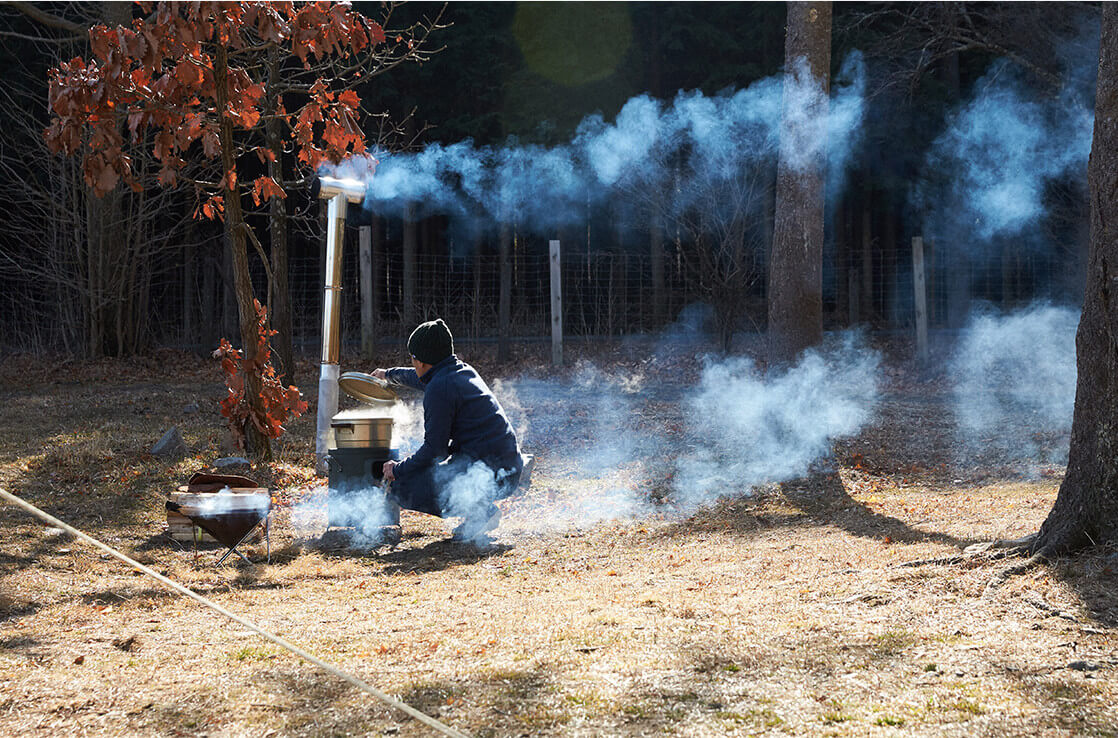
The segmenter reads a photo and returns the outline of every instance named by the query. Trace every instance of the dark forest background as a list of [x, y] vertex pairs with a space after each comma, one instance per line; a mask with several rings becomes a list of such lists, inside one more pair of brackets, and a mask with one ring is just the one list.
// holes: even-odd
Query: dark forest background
[[[852, 3], [834, 5], [833, 69], [857, 49], [866, 58], [866, 114], [851, 165], [827, 204], [824, 260], [825, 323], [828, 328], [865, 324], [876, 330], [907, 330], [913, 319], [911, 238], [925, 236], [930, 324], [940, 329], [958, 329], [976, 304], [1009, 309], [1039, 300], [1076, 303], [1080, 298], [1087, 241], [1086, 164], [1044, 184], [1045, 213], [1031, 227], [1028, 248], [1017, 238], [1002, 238], [978, 255], [923, 232], [927, 218], [912, 193], [942, 173], [928, 169], [929, 151], [959, 107], [998, 69], [1030, 100], [1055, 101], [1073, 81], [1090, 100], [1097, 58], [1098, 6], [1078, 3]], [[64, 59], [89, 53], [77, 26], [121, 19], [122, 4], [45, 2], [32, 4], [42, 14], [0, 4], [0, 68], [4, 76], [0, 109], [0, 352], [62, 353], [79, 356], [128, 355], [164, 345], [205, 352], [238, 331], [229, 260], [220, 223], [191, 218], [197, 204], [191, 191], [113, 192], [119, 207], [108, 208], [84, 191], [77, 163], [48, 153], [40, 135], [47, 122], [47, 69]], [[636, 94], [670, 100], [682, 89], [714, 95], [780, 74], [784, 59], [785, 4], [776, 3], [408, 3], [393, 10], [397, 20], [438, 19], [430, 62], [395, 69], [358, 87], [369, 116], [368, 139], [392, 151], [471, 139], [478, 146], [567, 143], [584, 117], [598, 112], [608, 121]], [[715, 333], [718, 313], [733, 314], [731, 333], [764, 329], [766, 247], [752, 252], [750, 268], [729, 289], [712, 283], [691, 238], [621, 221], [607, 202], [588, 208], [582, 225], [552, 233], [513, 232], [511, 334], [520, 338], [543, 336], [548, 330], [547, 239], [563, 241], [565, 328], [570, 336], [601, 336], [659, 332], [682, 319]], [[498, 233], [466, 233], [446, 214], [394, 217], [354, 208], [347, 237], [355, 246], [360, 225], [373, 229], [377, 340], [395, 341], [419, 319], [442, 315], [462, 339], [497, 336]], [[294, 344], [312, 354], [319, 342], [324, 213], [319, 203], [297, 192], [287, 200]], [[351, 346], [359, 345], [356, 248], [347, 248], [345, 334]], [[248, 216], [267, 247], [266, 213]], [[404, 260], [417, 264], [413, 285], [404, 284]], [[381, 4], [356, 2], [355, 7], [377, 18]], [[1094, 60], [1078, 69], [1068, 59]]]

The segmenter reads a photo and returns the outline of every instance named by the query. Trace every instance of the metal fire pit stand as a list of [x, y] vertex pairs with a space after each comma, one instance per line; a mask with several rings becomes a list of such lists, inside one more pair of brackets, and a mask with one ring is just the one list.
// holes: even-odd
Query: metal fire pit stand
[[215, 566], [220, 566], [231, 553], [236, 553], [242, 560], [251, 565], [252, 563], [249, 559], [236, 549], [250, 537], [263, 522], [264, 527], [267, 556], [267, 563], [270, 564], [270, 510], [265, 515], [263, 519], [255, 525], [235, 544], [226, 551], [216, 562]]
[[[191, 537], [193, 543], [194, 557], [197, 561], [197, 544], [200, 537], [197, 532], [202, 530], [228, 549], [218, 560], [214, 566], [221, 565], [232, 553], [236, 553], [242, 560], [251, 565], [253, 562], [238, 550], [239, 546], [244, 543], [263, 525], [267, 556], [267, 563], [270, 563], [270, 522], [271, 506], [270, 501], [258, 519], [248, 525], [247, 529], [239, 526], [234, 530], [229, 530], [230, 523], [223, 525], [221, 521], [222, 515], [203, 514], [193, 511], [189, 506], [185, 506], [169, 501], [167, 503], [168, 508], [175, 510], [189, 519], [194, 533]], [[232, 536], [239, 536], [231, 545]]]

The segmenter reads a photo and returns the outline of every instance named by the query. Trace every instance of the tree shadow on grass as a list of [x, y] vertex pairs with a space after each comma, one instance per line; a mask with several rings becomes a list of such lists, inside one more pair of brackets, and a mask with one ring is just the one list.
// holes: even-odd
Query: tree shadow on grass
[[516, 721], [522, 729], [526, 727], [543, 728], [550, 717], [554, 720], [553, 710], [546, 704], [554, 678], [547, 670], [538, 667], [531, 669], [498, 669], [465, 681], [434, 681], [417, 683], [400, 695], [400, 700], [436, 718], [448, 705], [484, 702], [489, 703], [489, 713], [499, 716], [495, 722]]
[[[1090, 625], [1110, 629], [1118, 629], [1118, 590], [1115, 586], [1115, 581], [1118, 576], [1118, 545], [1110, 544], [1102, 546], [1095, 546], [1055, 560], [1049, 563], [1048, 568], [1052, 575], [1074, 590], [1087, 613], [1092, 619]], [[1118, 660], [1112, 660], [1113, 665], [1118, 666]], [[1061, 609], [1053, 604], [1055, 610]]]
[[842, 529], [855, 536], [905, 543], [934, 542], [961, 550], [981, 539], [961, 538], [942, 532], [920, 530], [897, 518], [874, 511], [848, 494], [837, 471], [828, 471], [778, 484], [773, 491], [723, 500], [681, 522], [665, 527], [663, 535], [673, 537], [700, 532], [727, 532], [750, 535], [765, 529], [831, 525]]
[[1118, 714], [1101, 703], [1105, 694], [1103, 686], [1095, 676], [1097, 671], [1059, 668], [1036, 671], [1022, 670], [1018, 665], [995, 662], [990, 663], [1004, 675], [1014, 680], [1018, 691], [1027, 698], [1029, 702], [1041, 708], [1036, 726], [1037, 732], [1046, 732], [1043, 728], [1051, 728], [1070, 735], [1111, 735], [1118, 732]]
[[41, 644], [37, 638], [24, 634], [16, 634], [0, 638], [0, 651], [11, 653], [22, 653], [32, 658], [45, 656], [46, 654], [38, 650]]
[[[7, 596], [0, 589], [0, 624], [33, 615], [41, 609], [42, 603], [31, 601], [18, 600]], [[3, 641], [0, 641], [0, 651], [4, 650]]]
[[[150, 507], [149, 496], [144, 494], [117, 494], [96, 492], [85, 495], [60, 494], [53, 488], [48, 469], [23, 472], [7, 490], [51, 516], [95, 538], [102, 540], [119, 534], [122, 529], [139, 524]], [[11, 507], [11, 517], [4, 516], [16, 524], [31, 523], [46, 526], [51, 525], [34, 514]]]
[[0, 572], [7, 568], [20, 568], [33, 565], [39, 558], [33, 553], [26, 555], [16, 555], [0, 551]]
[[[631, 685], [618, 705], [631, 731], [657, 732], [655, 727], [699, 720], [705, 725], [721, 723], [729, 732], [767, 733], [776, 729], [784, 733], [810, 732], [789, 721], [827, 724], [827, 711], [841, 712], [832, 701], [820, 700], [816, 706], [804, 708], [773, 698], [773, 680], [788, 683], [790, 668], [802, 680], [801, 687], [818, 694], [841, 695], [846, 675], [876, 671], [880, 667], [903, 672], [921, 659], [922, 642], [918, 639], [894, 644], [880, 638], [852, 642], [807, 634], [799, 639], [760, 650], [728, 648], [726, 643], [714, 640], [676, 644], [674, 654], [680, 658], [664, 658], [665, 663], [686, 663], [686, 669], [648, 671], [646, 678]], [[1009, 692], [1015, 691], [1035, 708], [1034, 733], [1056, 732], [1077, 735], [1111, 735], [1118, 726], [1115, 715], [1106, 703], [1105, 671], [1079, 671], [1058, 666], [1026, 668], [994, 658], [981, 671], [992, 670], [1010, 683]], [[971, 701], [947, 680], [916, 686], [902, 679], [886, 691], [849, 697], [850, 702], [886, 706], [905, 699], [905, 691], [915, 687], [927, 702], [927, 716], [912, 715], [917, 733], [937, 729], [944, 714], [958, 709], [965, 718], [985, 697]], [[996, 685], [989, 699], [1004, 699]], [[859, 733], [855, 722], [843, 733]], [[873, 730], [863, 723], [861, 732]]]
[[[80, 601], [87, 605], [111, 605], [118, 602], [135, 602], [141, 600], [164, 602], [176, 598], [187, 598], [184, 594], [156, 582], [142, 575], [135, 578], [136, 586], [125, 584], [107, 587], [80, 595]], [[196, 594], [206, 596], [226, 594], [232, 591], [257, 591], [280, 590], [296, 586], [290, 582], [261, 579], [259, 567], [244, 566], [231, 581], [212, 582], [203, 584], [185, 582], [177, 582]]]

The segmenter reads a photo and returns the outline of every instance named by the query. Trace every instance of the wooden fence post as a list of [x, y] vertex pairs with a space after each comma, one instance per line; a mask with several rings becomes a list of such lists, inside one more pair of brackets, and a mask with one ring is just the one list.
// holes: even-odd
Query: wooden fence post
[[373, 315], [374, 301], [373, 297], [372, 238], [372, 226], [364, 225], [359, 228], [359, 280], [361, 327], [361, 346], [362, 356], [366, 359], [372, 359], [374, 348], [374, 336]]
[[552, 364], [557, 367], [562, 365], [563, 361], [562, 291], [561, 284], [561, 253], [559, 240], [551, 240], [549, 244], [550, 250], [550, 289], [552, 344]]
[[912, 239], [916, 333], [917, 357], [921, 363], [928, 361], [927, 311], [927, 304], [923, 238], [918, 236]]

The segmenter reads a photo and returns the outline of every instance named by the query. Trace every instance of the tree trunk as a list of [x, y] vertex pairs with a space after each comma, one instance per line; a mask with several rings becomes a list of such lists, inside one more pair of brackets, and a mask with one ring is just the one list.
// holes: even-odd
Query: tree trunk
[[482, 272], [484, 263], [482, 257], [484, 242], [483, 230], [479, 227], [476, 232], [473, 239], [473, 294], [471, 316], [471, 336], [475, 339], [480, 338], [482, 321]]
[[[225, 187], [224, 200], [229, 247], [232, 262], [235, 294], [237, 299], [242, 355], [249, 364], [256, 358], [257, 322], [246, 244], [245, 224], [241, 204], [239, 183], [230, 181], [229, 173], [236, 170], [232, 124], [232, 118], [222, 115], [219, 131]], [[217, 44], [214, 62], [215, 100], [218, 110], [224, 110], [227, 104], [227, 49], [223, 44]], [[246, 451], [256, 457], [265, 460], [271, 460], [270, 440], [250, 421], [245, 423]], [[245, 396], [247, 404], [254, 413], [263, 413], [260, 374], [247, 371], [245, 378]]]
[[1056, 500], [1033, 545], [1033, 552], [1051, 555], [1090, 545], [1118, 541], [1118, 366], [1113, 359], [1118, 352], [1118, 295], [1113, 282], [1118, 273], [1118, 204], [1111, 195], [1118, 187], [1118, 5], [1105, 4], [1103, 8], [1093, 141], [1088, 171], [1090, 198], [1090, 247], [1084, 306], [1076, 338], [1077, 364], [1077, 387], [1067, 471]]
[[881, 286], [881, 312], [886, 318], [886, 323], [891, 327], [897, 326], [899, 321], [897, 301], [895, 298], [897, 290], [897, 217], [894, 211], [892, 202], [886, 199], [882, 215], [883, 220], [881, 253], [883, 260]]
[[85, 250], [85, 292], [88, 297], [88, 310], [86, 324], [87, 355], [95, 359], [102, 355], [103, 343], [102, 299], [100, 292], [100, 241], [98, 224], [99, 220], [99, 211], [98, 200], [87, 191], [85, 196], [86, 224], [85, 233], [86, 237]]
[[[273, 279], [269, 309], [271, 326], [278, 332], [273, 339], [278, 360], [277, 374], [283, 384], [294, 384], [296, 368], [293, 343], [293, 325], [291, 307], [288, 261], [288, 232], [287, 199], [273, 197], [269, 203], [269, 226], [271, 270]], [[274, 154], [268, 165], [268, 175], [279, 184], [283, 181], [283, 150], [282, 121], [276, 117], [267, 117], [265, 124], [267, 148]], [[269, 55], [268, 68], [269, 81], [279, 85], [281, 80], [276, 53]], [[278, 100], [274, 99], [269, 102], [269, 110], [274, 111], [278, 106]]]
[[[418, 293], [422, 294], [425, 306], [432, 304], [433, 300], [439, 293], [436, 286], [437, 274], [436, 275], [437, 266], [430, 260], [425, 262], [428, 266], [422, 269], [417, 269], [417, 275]], [[427, 217], [418, 222], [418, 245], [417, 254], [419, 262], [423, 262], [432, 252], [432, 245], [433, 217]], [[425, 317], [427, 310], [417, 310], [418, 314]]]
[[[824, 147], [818, 147], [818, 155], [798, 166], [791, 157], [803, 158], [799, 144], [807, 135], [792, 114], [793, 101], [786, 85], [785, 110], [780, 159], [778, 165], [775, 227], [769, 277], [768, 324], [770, 360], [780, 363], [792, 361], [803, 350], [819, 343], [822, 338], [822, 255], [824, 235]], [[831, 23], [831, 4], [827, 2], [789, 2], [785, 56], [786, 81], [805, 73], [811, 75], [810, 83], [820, 92], [819, 103], [808, 110], [808, 117], [815, 119], [826, 115], [829, 78]]]
[[374, 214], [371, 218], [372, 238], [372, 291], [371, 295], [374, 327], [374, 351], [377, 342], [381, 336], [380, 322], [381, 316], [381, 306], [384, 302], [387, 283], [385, 272], [385, 243], [386, 239], [385, 230], [385, 220], [380, 216]]
[[239, 330], [237, 319], [237, 299], [235, 290], [234, 267], [230, 244], [232, 224], [228, 216], [223, 223], [224, 235], [220, 275], [221, 279], [221, 328], [220, 333], [225, 336], [235, 336]]
[[[381, 218], [372, 214], [368, 226], [363, 227], [360, 246], [359, 261], [361, 301], [362, 345], [362, 357], [370, 361], [375, 358], [377, 338], [377, 323], [379, 315], [380, 293], [379, 281], [381, 238]], [[368, 242], [364, 241], [367, 227]]]

